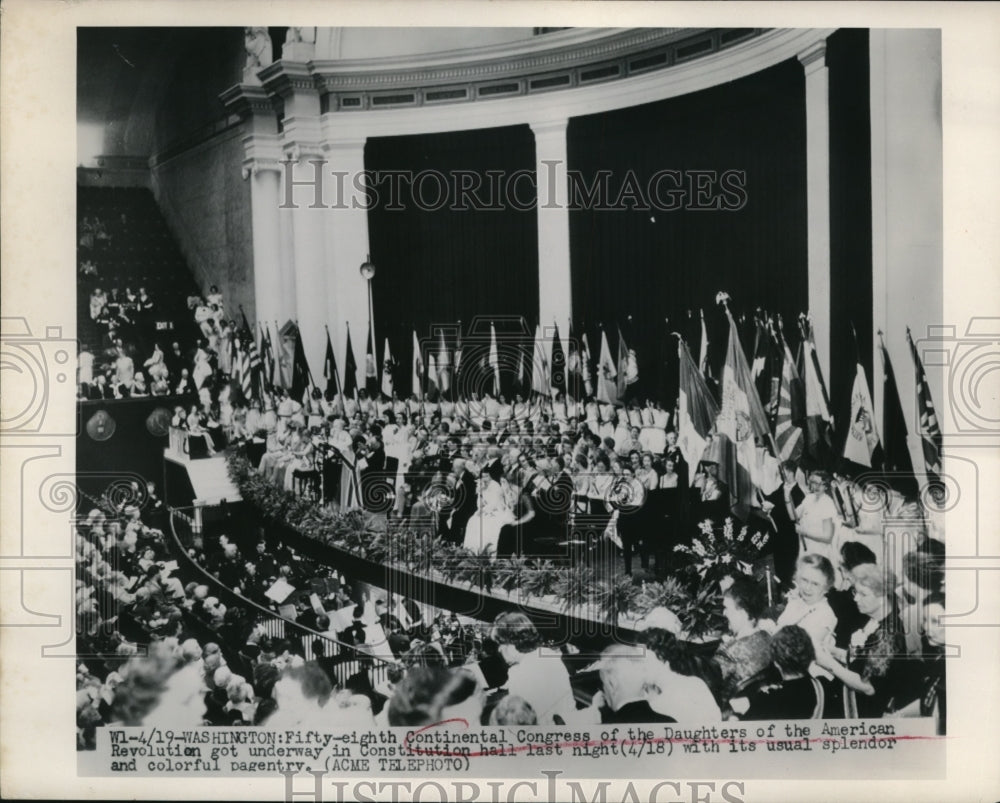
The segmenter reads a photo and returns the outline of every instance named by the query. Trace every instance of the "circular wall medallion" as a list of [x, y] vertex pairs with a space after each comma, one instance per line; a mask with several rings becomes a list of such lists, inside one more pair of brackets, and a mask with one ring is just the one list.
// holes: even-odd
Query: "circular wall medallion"
[[106, 410], [98, 410], [88, 421], [86, 425], [86, 430], [89, 436], [94, 440], [100, 442], [106, 441], [112, 437], [116, 429], [116, 422]]
[[164, 407], [158, 407], [151, 412], [146, 421], [146, 427], [150, 434], [156, 437], [164, 437], [168, 435], [172, 415], [171, 411]]

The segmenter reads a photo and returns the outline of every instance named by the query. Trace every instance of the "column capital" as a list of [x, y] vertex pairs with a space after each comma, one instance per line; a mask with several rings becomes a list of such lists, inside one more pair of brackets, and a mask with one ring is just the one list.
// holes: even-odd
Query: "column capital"
[[810, 74], [826, 67], [826, 40], [824, 39], [815, 43], [797, 54], [797, 58], [803, 66], [806, 75]]
[[324, 152], [337, 151], [346, 151], [363, 150], [367, 142], [367, 137], [361, 137], [354, 136], [346, 138], [330, 140], [329, 138], [323, 142], [322, 148]]
[[237, 84], [221, 93], [219, 97], [229, 113], [235, 113], [245, 120], [259, 115], [274, 116], [275, 110], [270, 95], [262, 86], [246, 84]]
[[316, 158], [323, 158], [324, 153], [322, 132], [319, 119], [309, 116], [285, 117], [282, 148], [286, 159], [297, 162], [303, 159]]
[[295, 62], [278, 61], [260, 71], [259, 76], [264, 88], [268, 93], [275, 94], [286, 100], [292, 96], [301, 95], [319, 96], [319, 91], [316, 84], [315, 77], [306, 64]]
[[282, 170], [282, 162], [278, 159], [259, 158], [245, 158], [242, 168], [242, 176], [245, 181], [252, 176], [256, 177], [259, 173], [270, 171], [280, 174]]
[[283, 150], [283, 162], [290, 162], [298, 164], [304, 161], [308, 161], [312, 159], [318, 159], [322, 160], [324, 157], [324, 150], [321, 144], [317, 142], [299, 141], [290, 141], [285, 143]]
[[534, 133], [536, 139], [541, 136], [546, 136], [565, 135], [568, 125], [568, 117], [562, 117], [560, 118], [529, 122], [530, 127]]

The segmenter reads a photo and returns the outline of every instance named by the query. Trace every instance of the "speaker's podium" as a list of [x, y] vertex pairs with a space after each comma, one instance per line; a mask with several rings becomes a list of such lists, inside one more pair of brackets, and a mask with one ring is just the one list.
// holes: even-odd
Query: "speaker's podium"
[[171, 447], [164, 450], [164, 500], [169, 508], [192, 509], [194, 531], [199, 534], [202, 530], [205, 510], [219, 506], [224, 502], [231, 504], [242, 501], [239, 491], [229, 476], [227, 461], [223, 455], [208, 456], [208, 450], [203, 437], [191, 436], [186, 439], [186, 448], [175, 448], [181, 445], [180, 441], [172, 442]]

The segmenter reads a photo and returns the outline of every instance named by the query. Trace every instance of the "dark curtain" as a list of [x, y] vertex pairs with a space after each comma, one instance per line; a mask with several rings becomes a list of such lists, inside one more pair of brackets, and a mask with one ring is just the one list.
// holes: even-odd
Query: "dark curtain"
[[869, 79], [869, 32], [864, 29], [841, 29], [827, 39], [827, 61], [829, 73], [830, 127], [831, 237], [831, 377], [827, 377], [836, 427], [836, 446], [840, 452], [847, 433], [852, 388], [856, 370], [856, 351], [850, 324], [855, 326], [860, 357], [870, 384], [874, 381], [872, 366], [872, 296], [871, 157]]
[[[570, 219], [574, 316], [580, 333], [587, 331], [596, 360], [598, 324], [605, 323], [613, 354], [617, 353], [617, 325], [639, 358], [640, 380], [634, 391], [641, 397], [658, 396], [669, 406], [676, 393], [676, 341], [667, 334], [674, 329], [685, 335], [697, 360], [698, 308], [704, 308], [711, 342], [710, 359], [717, 373], [725, 355], [728, 324], [715, 301], [718, 290], [728, 291], [746, 351], [753, 350], [753, 311], [758, 307], [784, 315], [789, 334], [795, 334], [794, 318], [807, 307], [806, 155], [804, 77], [801, 64], [794, 59], [751, 76], [707, 90], [638, 107], [572, 119], [568, 131], [569, 168], [589, 187], [602, 170], [611, 172], [607, 182], [611, 209], [597, 209], [578, 194]], [[662, 183], [659, 206], [670, 205], [667, 189], [681, 187], [680, 209], [660, 211], [654, 199], [628, 194], [630, 170], [643, 190], [660, 170], [683, 171], [683, 184]], [[721, 174], [734, 170], [743, 177], [741, 194], [731, 172], [727, 188]], [[699, 181], [705, 189], [698, 196], [691, 184]], [[703, 179], [691, 171], [715, 171]]]
[[[413, 330], [422, 339], [432, 339], [436, 350], [439, 330], [445, 328], [448, 352], [454, 353], [459, 319], [463, 329], [463, 360], [481, 357], [484, 337], [488, 344], [490, 319], [495, 321], [499, 339], [514, 347], [522, 330], [521, 315], [532, 328], [538, 313], [538, 263], [534, 181], [516, 178], [519, 171], [535, 172], [534, 136], [527, 125], [500, 128], [369, 139], [365, 149], [366, 170], [377, 173], [374, 186], [380, 198], [369, 209], [371, 255], [378, 272], [372, 283], [375, 314], [379, 324], [379, 361], [382, 355], [382, 339], [388, 335], [397, 364], [396, 387], [403, 396], [411, 391]], [[392, 179], [385, 171], [404, 171], [416, 179]], [[509, 365], [504, 372], [505, 385], [515, 374]], [[400, 192], [390, 193], [393, 180]]]

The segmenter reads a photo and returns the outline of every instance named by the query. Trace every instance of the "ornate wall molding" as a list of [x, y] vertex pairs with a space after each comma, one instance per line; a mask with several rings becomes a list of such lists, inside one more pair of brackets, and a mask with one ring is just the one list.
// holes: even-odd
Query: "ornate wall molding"
[[[221, 96], [230, 110], [248, 116], [264, 117], [264, 94], [269, 100], [287, 141], [318, 144], [336, 140], [442, 131], [536, 122], [603, 112], [669, 98], [715, 86], [760, 71], [790, 58], [822, 57], [826, 38], [834, 29], [573, 29], [537, 37], [526, 43], [406, 57], [357, 60], [316, 60], [306, 63], [279, 61], [259, 72], [263, 87], [233, 87]], [[296, 130], [296, 121], [315, 116], [322, 120], [322, 132]]]
[[[307, 65], [324, 102], [323, 111], [351, 111], [488, 99], [503, 95], [525, 95], [617, 80], [652, 71], [656, 71], [725, 50], [761, 35], [765, 29], [655, 29], [596, 30], [572, 31], [531, 40], [530, 46], [499, 45], [494, 47], [402, 58], [339, 60], [316, 60]], [[282, 70], [279, 62], [261, 73], [265, 85]]]
[[282, 162], [277, 159], [252, 158], [244, 160], [242, 170], [242, 176], [244, 180], [265, 171], [270, 171], [281, 174], [282, 170]]
[[[799, 55], [832, 34], [833, 29], [772, 29], [720, 51], [674, 64], [668, 69], [655, 69], [614, 80], [595, 81], [590, 85], [572, 84], [563, 88], [530, 91], [524, 86], [528, 79], [520, 78], [466, 87], [465, 101], [427, 103], [427, 95], [432, 89], [412, 90], [409, 94], [423, 96], [422, 102], [413, 97], [405, 106], [361, 108], [349, 113], [323, 108], [324, 141], [426, 133], [542, 122], [598, 113], [654, 102], [706, 89], [756, 73]], [[601, 62], [582, 69], [597, 69], [607, 63]], [[487, 94], [482, 90], [497, 87], [503, 90]]]

